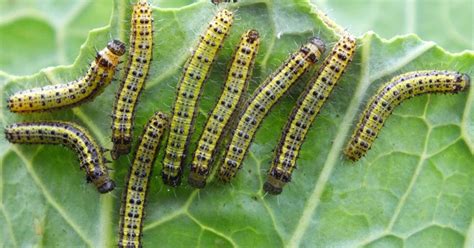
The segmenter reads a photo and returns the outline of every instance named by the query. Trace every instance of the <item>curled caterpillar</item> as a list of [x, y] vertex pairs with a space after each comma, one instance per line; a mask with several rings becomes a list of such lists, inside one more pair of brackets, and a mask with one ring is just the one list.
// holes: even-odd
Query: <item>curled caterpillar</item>
[[470, 79], [468, 75], [452, 71], [444, 71], [428, 70], [426, 71], [416, 71], [403, 74], [395, 77], [380, 88], [375, 96], [372, 97], [370, 101], [366, 106], [344, 151], [345, 155], [352, 161], [356, 161], [365, 155], [378, 135], [385, 122], [396, 106], [405, 100], [414, 96], [430, 93], [457, 93], [466, 89], [470, 83]]
[[131, 147], [134, 118], [137, 102], [147, 77], [152, 58], [153, 40], [153, 26], [152, 9], [146, 0], [139, 0], [133, 7], [131, 22], [129, 58], [128, 64], [124, 78], [115, 100], [114, 109], [112, 116], [112, 136], [113, 148], [111, 154], [112, 158], [116, 159], [121, 155], [129, 153]]
[[269, 76], [259, 88], [255, 92], [245, 108], [244, 112], [239, 117], [238, 123], [226, 152], [225, 159], [219, 170], [219, 178], [226, 183], [232, 179], [240, 168], [254, 135], [262, 121], [271, 108], [304, 73], [313, 65], [318, 61], [325, 49], [324, 43], [318, 38], [312, 37], [309, 42], [301, 47], [298, 52], [294, 53], [283, 65], [279, 67], [275, 73]]
[[132, 164], [130, 168], [126, 185], [123, 195], [119, 228], [119, 238], [118, 247], [142, 247], [141, 239], [144, 216], [144, 211], [149, 184], [151, 177], [153, 166], [159, 147], [162, 135], [167, 126], [168, 121], [165, 114], [158, 112], [153, 115], [145, 126], [137, 147]]
[[97, 188], [100, 193], [106, 193], [114, 189], [115, 185], [114, 181], [109, 178], [107, 167], [104, 164], [108, 162], [103, 154], [103, 150], [86, 130], [79, 125], [69, 122], [26, 122], [24, 123], [18, 123], [10, 125], [5, 128], [5, 135], [7, 140], [12, 143], [21, 144], [61, 144], [72, 149], [78, 154], [80, 162], [80, 168], [85, 170], [87, 182], [91, 181]]
[[75, 81], [64, 84], [54, 85], [50, 85], [38, 88], [20, 91], [10, 96], [7, 101], [7, 106], [11, 112], [23, 113], [49, 111], [56, 110], [61, 108], [74, 107], [90, 100], [102, 93], [105, 88], [109, 85], [115, 73], [115, 68], [119, 62], [119, 58], [125, 53], [125, 44], [118, 40], [114, 40], [108, 43], [107, 47], [98, 52], [95, 58], [85, 76]]
[[271, 168], [269, 169], [267, 180], [264, 185], [264, 190], [271, 194], [280, 194], [285, 184], [291, 181], [291, 176], [293, 171], [296, 167], [296, 161], [301, 147], [308, 131], [326, 100], [329, 96], [348, 65], [351, 61], [355, 51], [356, 45], [355, 39], [351, 35], [346, 35], [339, 40], [335, 45], [331, 53], [325, 60], [317, 75], [310, 82], [305, 90], [297, 100], [297, 104], [293, 109], [277, 146]]
[[242, 35], [240, 42], [237, 46], [230, 64], [226, 81], [224, 85], [224, 89], [215, 107], [210, 115], [204, 128], [198, 143], [191, 166], [191, 171], [188, 180], [189, 184], [198, 188], [202, 188], [206, 185], [206, 180], [210, 172], [213, 158], [218, 151], [219, 142], [222, 138], [226, 128], [234, 112], [242, 101], [243, 95], [246, 91], [253, 67], [260, 41], [258, 32], [254, 30], [249, 30]]
[[162, 178], [164, 183], [171, 186], [176, 186], [180, 184], [185, 156], [193, 129], [193, 125], [197, 110], [197, 105], [202, 89], [203, 83], [207, 78], [216, 56], [229, 32], [233, 22], [233, 13], [223, 8], [217, 14], [209, 24], [207, 29], [200, 39], [193, 53], [184, 66], [184, 71], [178, 86], [177, 95], [173, 110], [173, 115], [171, 119], [170, 130], [163, 162]]

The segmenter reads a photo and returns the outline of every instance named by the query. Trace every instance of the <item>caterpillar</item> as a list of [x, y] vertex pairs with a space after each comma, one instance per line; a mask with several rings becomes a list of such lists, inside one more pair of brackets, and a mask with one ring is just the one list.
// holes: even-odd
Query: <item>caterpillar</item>
[[297, 104], [293, 109], [276, 148], [271, 168], [269, 170], [267, 179], [263, 187], [265, 191], [271, 194], [280, 194], [285, 184], [291, 181], [291, 176], [293, 171], [296, 167], [296, 161], [301, 147], [308, 131], [321, 108], [329, 96], [348, 65], [351, 61], [355, 51], [356, 45], [355, 39], [349, 35], [345, 35], [336, 43], [331, 53], [325, 60], [316, 76], [310, 82], [305, 90], [297, 100]]
[[189, 184], [198, 188], [202, 188], [206, 185], [206, 180], [210, 172], [213, 157], [218, 150], [218, 145], [223, 136], [224, 131], [239, 104], [243, 99], [242, 95], [246, 92], [260, 42], [259, 33], [254, 30], [249, 30], [242, 35], [239, 43], [236, 48], [228, 70], [226, 81], [224, 85], [224, 89], [215, 107], [210, 115], [204, 128], [198, 143], [191, 166], [191, 172], [188, 179]]
[[198, 100], [200, 96], [203, 83], [208, 76], [212, 65], [218, 52], [230, 30], [233, 20], [233, 13], [225, 9], [219, 11], [210, 23], [204, 35], [200, 36], [200, 40], [191, 56], [186, 63], [181, 79], [178, 85], [177, 95], [173, 110], [173, 115], [171, 119], [170, 130], [163, 162], [162, 177], [164, 183], [171, 186], [177, 186], [181, 183], [182, 166], [193, 129], [193, 124], [196, 114]]
[[239, 1], [235, 0], [211, 0], [212, 3], [216, 5], [223, 3], [236, 3]]
[[312, 37], [309, 42], [301, 47], [298, 52], [294, 53], [284, 64], [279, 67], [275, 73], [269, 76], [255, 92], [240, 116], [237, 126], [232, 136], [230, 144], [227, 148], [224, 161], [219, 170], [219, 177], [221, 181], [228, 182], [234, 177], [239, 169], [256, 131], [264, 118], [271, 108], [296, 81], [301, 76], [310, 68], [310, 66], [316, 63], [324, 52], [325, 48], [323, 41], [318, 38]]
[[121, 155], [129, 153], [131, 147], [134, 117], [135, 112], [138, 99], [143, 88], [149, 69], [152, 58], [153, 40], [153, 26], [152, 9], [146, 0], [139, 0], [133, 7], [131, 22], [129, 58], [127, 69], [119, 91], [116, 96], [112, 118], [112, 137], [113, 147], [111, 155], [114, 160]]
[[149, 120], [144, 129], [141, 138], [139, 139], [138, 146], [133, 159], [132, 165], [129, 170], [128, 179], [123, 195], [119, 228], [119, 238], [118, 247], [142, 247], [141, 239], [144, 216], [145, 203], [151, 177], [154, 162], [158, 151], [161, 138], [167, 126], [168, 120], [165, 114], [157, 111]]
[[119, 58], [125, 53], [125, 44], [118, 40], [108, 42], [107, 47], [96, 53], [95, 59], [91, 64], [85, 76], [77, 80], [64, 84], [52, 85], [16, 92], [7, 99], [7, 104], [9, 111], [17, 113], [24, 113], [50, 111], [62, 108], [74, 107], [83, 103], [91, 100], [102, 93], [105, 88], [109, 85], [115, 73], [115, 69], [119, 62]]
[[367, 104], [344, 151], [345, 155], [351, 160], [355, 162], [365, 155], [378, 135], [386, 120], [392, 112], [401, 102], [414, 96], [430, 93], [457, 93], [464, 90], [469, 87], [470, 79], [468, 75], [453, 71], [447, 71], [428, 70], [424, 71], [416, 71], [403, 74], [395, 77], [383, 85]]
[[107, 167], [104, 165], [109, 161], [103, 156], [104, 149], [100, 147], [90, 134], [83, 128], [75, 123], [67, 122], [26, 122], [9, 125], [5, 129], [5, 135], [7, 140], [12, 143], [21, 144], [61, 144], [75, 151], [78, 155], [80, 162], [80, 168], [85, 170], [86, 174], [86, 178], [88, 182], [92, 182], [100, 193], [107, 193], [114, 189], [115, 185], [114, 181], [109, 178]]

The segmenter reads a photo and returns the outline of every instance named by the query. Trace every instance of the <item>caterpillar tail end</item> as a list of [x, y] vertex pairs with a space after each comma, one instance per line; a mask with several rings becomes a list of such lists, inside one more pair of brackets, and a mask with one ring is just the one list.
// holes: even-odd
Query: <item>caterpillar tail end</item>
[[219, 180], [223, 183], [228, 183], [232, 180], [233, 176], [231, 172], [227, 170], [226, 170], [221, 167], [219, 171], [218, 176]]
[[14, 105], [12, 97], [13, 96], [9, 96], [9, 97], [6, 102], [7, 104], [6, 103], [7, 109], [11, 112], [16, 112], [14, 108]]
[[113, 160], [117, 160], [120, 156], [124, 155], [129, 154], [131, 149], [130, 144], [114, 144], [113, 148], [111, 152], [111, 156]]
[[225, 159], [224, 163], [220, 166], [218, 173], [218, 177], [221, 182], [225, 183], [229, 183], [236, 175], [243, 165], [232, 159], [226, 158], [225, 158]]
[[200, 189], [204, 188], [206, 185], [206, 178], [204, 178], [198, 174], [191, 172], [191, 173], [188, 178], [188, 182], [192, 187]]
[[209, 174], [209, 170], [205, 167], [199, 167], [193, 163], [191, 167], [190, 173], [188, 179], [188, 184], [195, 188], [201, 189], [205, 187], [206, 185], [206, 181]]
[[7, 109], [11, 112], [14, 113], [22, 114], [36, 112], [41, 112], [41, 110], [37, 110], [33, 109], [26, 104], [17, 103], [18, 99], [21, 99], [21, 91], [20, 93], [16, 93], [8, 97], [7, 101], [6, 102]]
[[345, 148], [347, 149], [344, 149], [344, 155], [350, 160], [355, 163], [356, 162], [364, 155], [359, 151], [350, 145]]
[[176, 175], [178, 176], [174, 176], [166, 175], [168, 174], [162, 172], [162, 180], [164, 184], [172, 187], [176, 187], [180, 185], [181, 183], [181, 174]]

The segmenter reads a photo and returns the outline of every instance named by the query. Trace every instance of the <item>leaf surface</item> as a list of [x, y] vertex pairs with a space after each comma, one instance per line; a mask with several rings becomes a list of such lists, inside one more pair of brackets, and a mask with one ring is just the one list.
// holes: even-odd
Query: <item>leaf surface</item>
[[[261, 189], [281, 130], [299, 94], [314, 71], [309, 73], [275, 106], [258, 131], [242, 169], [231, 185], [224, 185], [214, 180], [202, 191], [195, 190], [185, 183], [174, 190], [162, 185], [160, 176], [161, 164], [156, 163], [148, 201], [144, 233], [144, 246], [177, 247], [213, 246], [266, 247], [292, 246], [315, 247], [472, 247], [474, 243], [474, 131], [473, 88], [456, 95], [427, 95], [408, 100], [395, 110], [368, 155], [353, 165], [343, 157], [341, 151], [366, 101], [384, 82], [401, 73], [421, 69], [457, 70], [471, 75], [474, 70], [474, 52], [451, 54], [432, 42], [423, 41], [415, 35], [398, 36], [387, 40], [367, 29], [380, 30], [381, 23], [354, 18], [355, 13], [374, 13], [368, 3], [365, 10], [345, 5], [350, 1], [242, 1], [229, 7], [237, 10], [237, 17], [230, 36], [219, 56], [201, 98], [191, 152], [205, 122], [219, 95], [228, 62], [241, 33], [252, 27], [261, 33], [262, 42], [249, 91], [253, 91], [287, 56], [313, 35], [320, 35], [329, 49], [337, 40], [337, 35], [323, 23], [315, 13], [315, 5], [335, 10], [330, 15], [343, 24], [350, 18], [349, 30], [359, 35], [356, 56], [316, 120], [304, 143], [293, 180], [278, 197], [265, 195]], [[103, 1], [43, 1], [31, 3], [27, 1], [0, 2], [0, 79], [2, 110], [1, 121], [3, 126], [19, 121], [36, 120], [65, 120], [77, 122], [87, 127], [104, 147], [111, 148], [110, 136], [111, 112], [119, 81], [115, 82], [93, 101], [74, 109], [42, 114], [20, 115], [9, 113], [4, 100], [16, 90], [66, 82], [83, 75], [97, 48], [101, 49], [112, 36], [128, 42], [130, 1]], [[112, 164], [114, 177], [119, 187], [111, 194], [99, 195], [94, 187], [86, 183], [74, 154], [61, 147], [14, 145], [8, 144], [2, 134], [0, 138], [0, 247], [49, 246], [67, 243], [71, 246], [110, 247], [116, 244], [121, 193], [132, 156], [125, 156]], [[207, 1], [161, 1], [154, 1], [155, 37], [154, 59], [149, 77], [138, 108], [134, 136], [138, 137], [147, 119], [157, 110], [170, 113], [182, 67], [198, 37], [217, 9]], [[421, 37], [432, 37], [452, 51], [460, 51], [469, 48], [466, 42], [435, 29], [427, 36], [425, 31]], [[454, 22], [445, 28], [458, 32], [472, 25], [468, 8], [445, 13]], [[416, 30], [399, 29], [399, 20], [393, 19], [383, 36], [391, 36], [400, 33], [423, 31], [424, 22], [415, 17]], [[415, 8], [415, 13], [421, 17], [426, 10]], [[472, 35], [460, 34], [472, 44]], [[388, 2], [379, 12], [390, 7]]]

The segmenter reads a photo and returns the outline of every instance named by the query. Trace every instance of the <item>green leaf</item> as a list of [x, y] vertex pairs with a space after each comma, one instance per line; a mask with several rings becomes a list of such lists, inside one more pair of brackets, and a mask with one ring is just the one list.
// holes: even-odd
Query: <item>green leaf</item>
[[[403, 35], [387, 40], [368, 30], [373, 29], [387, 37], [413, 31], [428, 39], [434, 39], [454, 52], [472, 48], [472, 8], [468, 9], [469, 1], [458, 1], [447, 11], [426, 1], [399, 3], [362, 3], [351, 5], [352, 1], [240, 1], [229, 8], [238, 9], [235, 23], [204, 90], [193, 141], [197, 140], [208, 113], [215, 104], [233, 48], [244, 29], [255, 28], [262, 34], [263, 40], [250, 88], [250, 92], [292, 52], [311, 36], [320, 35], [330, 47], [337, 39], [336, 34], [324, 25], [315, 12], [316, 5], [328, 10], [329, 15], [359, 36], [356, 56], [312, 127], [302, 148], [293, 180], [279, 197], [265, 195], [261, 189], [280, 130], [311, 72], [273, 109], [258, 132], [242, 170], [230, 185], [224, 185], [214, 180], [202, 191], [195, 190], [186, 184], [173, 190], [162, 185], [159, 175], [161, 164], [156, 164], [148, 201], [144, 233], [144, 246], [177, 247], [207, 246], [274, 247], [280, 246], [327, 247], [472, 247], [474, 243], [474, 101], [474, 89], [455, 95], [427, 95], [408, 100], [395, 110], [368, 155], [354, 165], [343, 157], [341, 151], [366, 100], [386, 81], [399, 73], [424, 69], [450, 69], [472, 74], [474, 70], [474, 51], [451, 54], [432, 42], [423, 41], [415, 35]], [[62, 83], [80, 76], [94, 56], [95, 48], [101, 49], [112, 36], [128, 42], [130, 1], [24, 1], [0, 1], [0, 79], [3, 125], [29, 120], [68, 120], [83, 124], [105, 147], [110, 148], [110, 115], [118, 82], [114, 83], [93, 101], [74, 109], [42, 114], [20, 115], [9, 113], [4, 103], [7, 96], [18, 90], [45, 85]], [[93, 186], [86, 183], [74, 154], [60, 147], [16, 145], [7, 144], [2, 134], [0, 138], [0, 247], [40, 246], [107, 247], [116, 245], [121, 192], [132, 155], [124, 157], [112, 164], [118, 188], [108, 195], [99, 195]], [[155, 34], [156, 42], [152, 69], [138, 109], [134, 135], [138, 137], [145, 122], [157, 110], [170, 113], [183, 64], [199, 34], [217, 10], [209, 1], [161, 1], [154, 1]], [[427, 30], [432, 21], [441, 21], [437, 28]], [[444, 16], [452, 22], [436, 20], [435, 16]], [[397, 14], [407, 10], [407, 17]]]
[[372, 30], [381, 36], [388, 38], [397, 35], [409, 33], [415, 33], [424, 40], [433, 40], [448, 51], [459, 52], [468, 49], [474, 50], [474, 30], [472, 24], [472, 1], [466, 0], [445, 1], [441, 0], [427, 1], [406, 1], [386, 0], [382, 1], [364, 0], [353, 1], [341, 0], [334, 0], [330, 1], [322, 0], [311, 0], [310, 2], [314, 4], [327, 13], [331, 17], [336, 19], [340, 25], [348, 28], [353, 34], [362, 35], [369, 30]]

